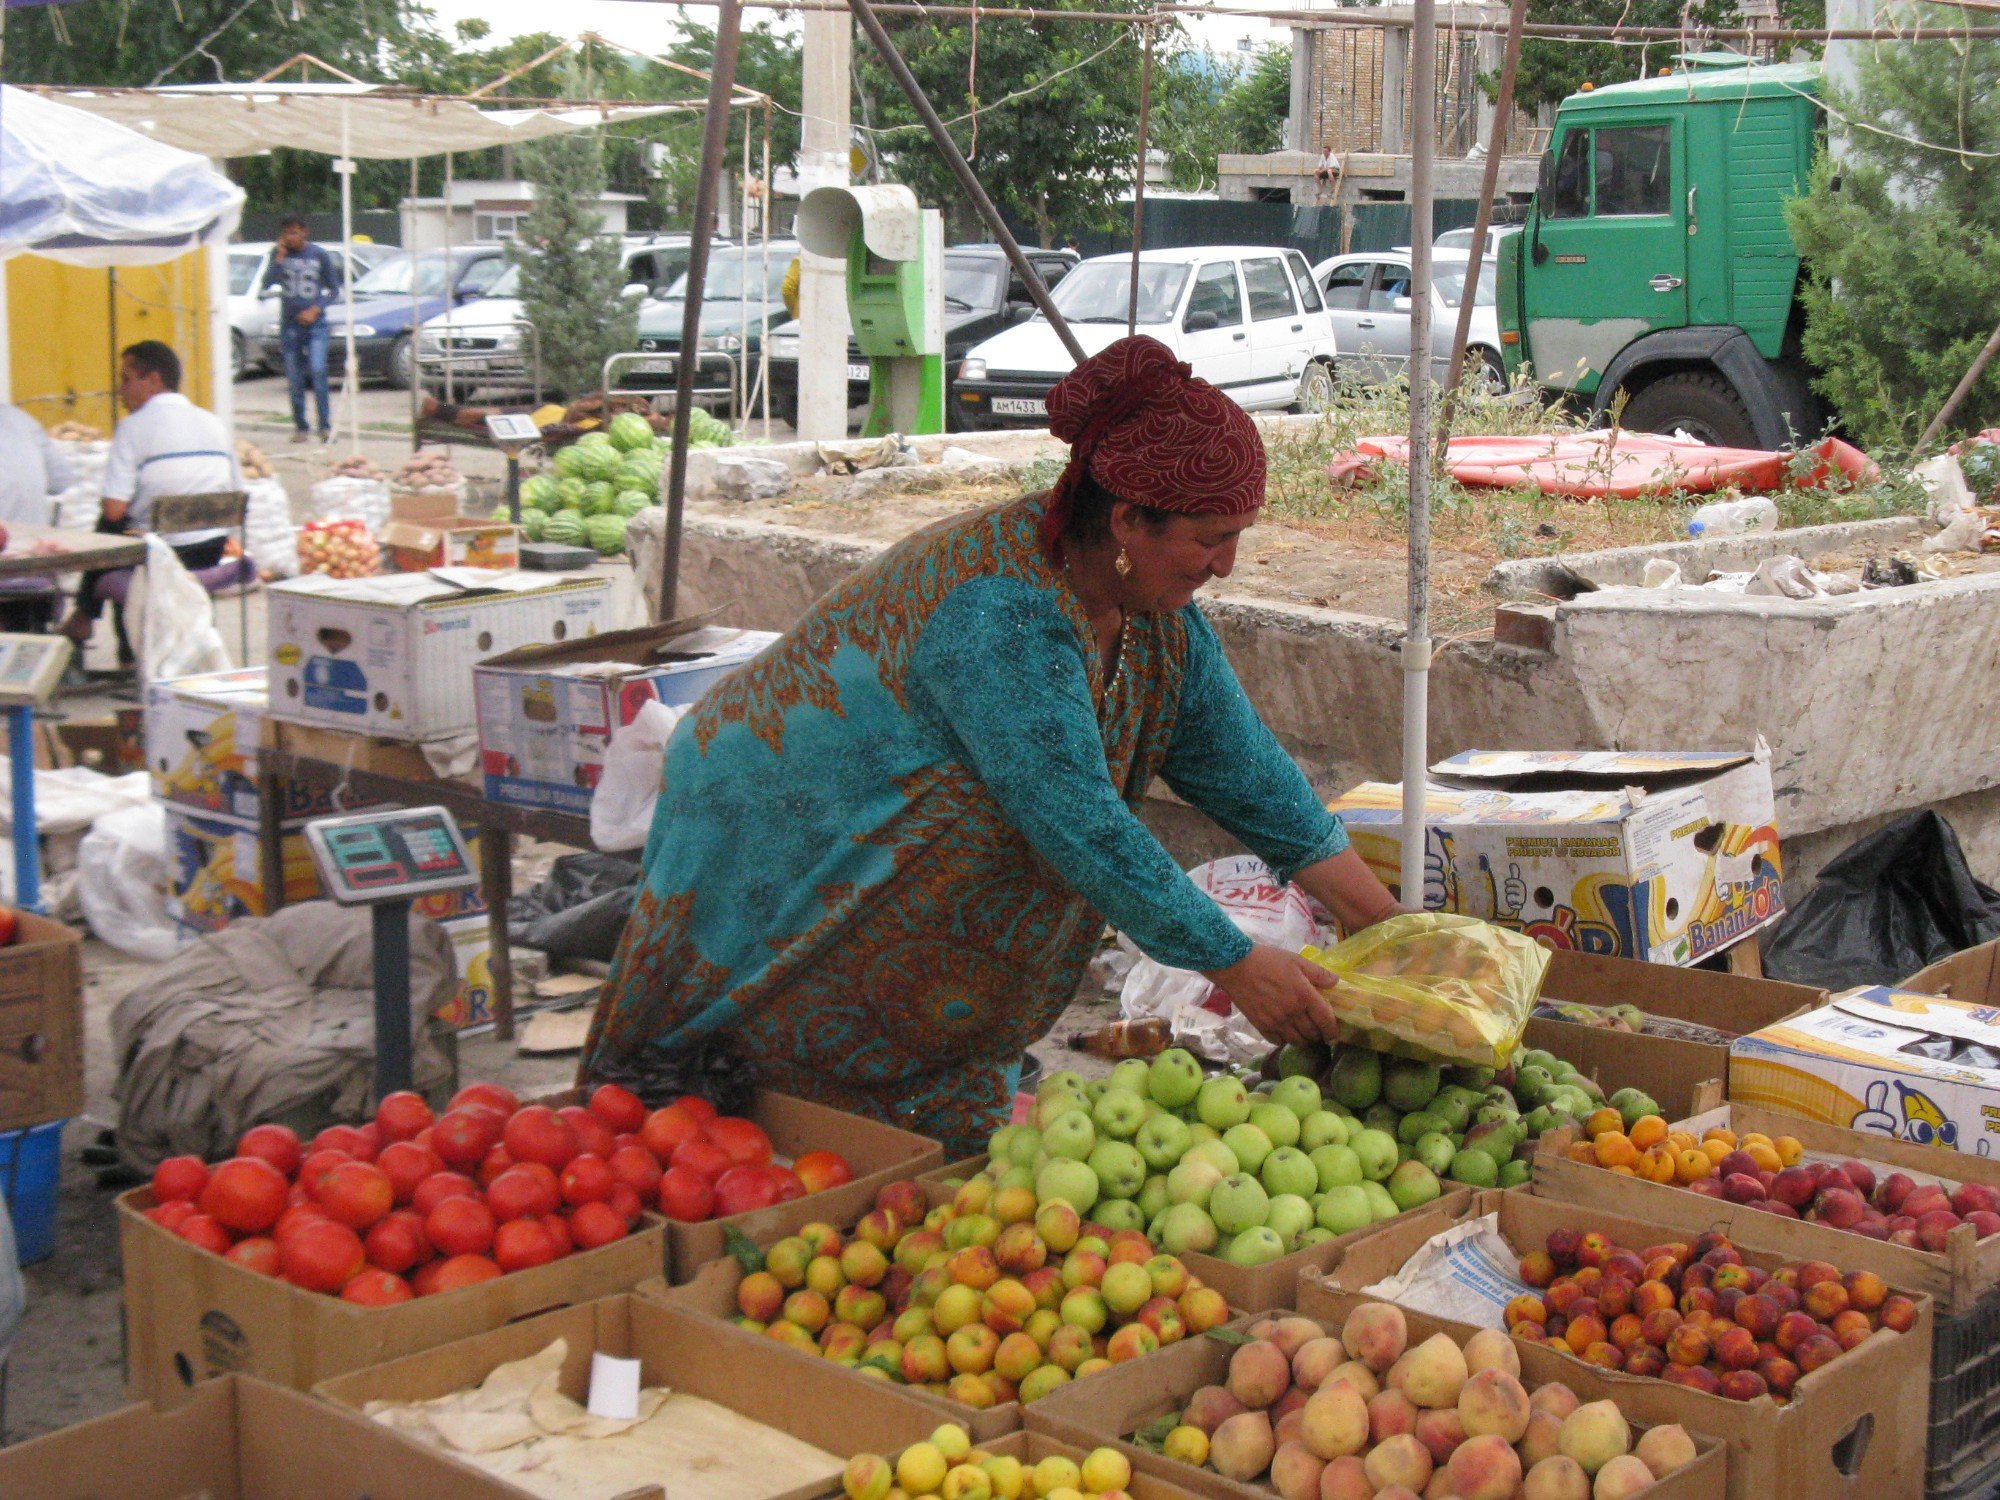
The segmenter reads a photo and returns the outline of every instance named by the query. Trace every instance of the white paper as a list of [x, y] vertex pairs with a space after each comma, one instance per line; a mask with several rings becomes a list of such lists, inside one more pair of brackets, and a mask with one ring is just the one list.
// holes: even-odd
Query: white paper
[[1458, 1225], [1428, 1240], [1394, 1276], [1362, 1289], [1364, 1295], [1396, 1303], [1408, 1309], [1483, 1327], [1503, 1327], [1505, 1305], [1514, 1297], [1533, 1290], [1517, 1277], [1518, 1257], [1497, 1230], [1497, 1212]]
[[632, 1420], [638, 1417], [641, 1364], [639, 1360], [617, 1358], [601, 1352], [593, 1352], [587, 1409], [591, 1415], [612, 1420]]

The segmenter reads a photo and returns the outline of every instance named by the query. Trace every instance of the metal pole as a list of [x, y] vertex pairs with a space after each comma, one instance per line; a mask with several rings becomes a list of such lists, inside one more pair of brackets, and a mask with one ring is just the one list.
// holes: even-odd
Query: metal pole
[[[446, 403], [456, 403], [455, 368], [452, 352], [455, 327], [453, 320], [456, 305], [453, 251], [453, 202], [454, 168], [453, 153], [446, 152], [444, 161], [443, 208], [443, 259], [442, 282], [444, 323], [441, 334], [444, 350], [444, 386]], [[413, 329], [413, 366], [416, 348]], [[413, 265], [413, 299], [415, 269]]]
[[771, 438], [771, 425], [768, 346], [770, 333], [768, 293], [769, 281], [771, 224], [774, 209], [770, 152], [771, 136], [771, 104], [767, 98], [763, 110], [761, 228], [761, 284], [767, 290], [760, 300], [759, 381], [762, 402], [763, 440], [768, 443]]
[[352, 233], [352, 191], [355, 163], [350, 154], [351, 136], [350, 105], [343, 99], [341, 123], [341, 160], [339, 164], [344, 262], [342, 282], [346, 324], [344, 341], [345, 351], [343, 395], [347, 408], [351, 452], [359, 453], [358, 369], [354, 327]]
[[419, 159], [411, 157], [410, 209], [406, 218], [398, 216], [405, 252], [411, 260], [411, 315], [407, 337], [409, 349], [409, 391], [412, 453], [420, 449], [422, 382], [419, 376], [418, 335], [421, 321], [417, 279], [417, 225], [419, 221], [421, 181]]
[[12, 824], [15, 865], [14, 893], [16, 906], [35, 912], [42, 911], [38, 834], [35, 800], [33, 729], [33, 707], [24, 704], [10, 706], [7, 711], [9, 736]]
[[1924, 431], [1917, 445], [1919, 450], [1927, 448], [1956, 410], [2000, 348], [2000, 325], [1996, 327], [1964, 375]]
[[730, 115], [730, 104], [739, 48], [741, 12], [740, 0], [724, 0], [718, 18], [693, 219], [685, 305], [676, 382], [659, 615], [662, 622], [675, 616], [683, 523], [688, 446], [700, 329], [702, 300]]
[[1424, 874], [1428, 680], [1431, 646], [1428, 631], [1428, 571], [1431, 433], [1431, 305], [1432, 175], [1436, 129], [1435, 64], [1435, 0], [1415, 0], [1410, 46], [1411, 246], [1411, 301], [1409, 362], [1410, 422], [1408, 456], [1408, 624], [1402, 650], [1404, 701], [1400, 898], [1406, 906], [1421, 906]]
[[[884, 28], [870, 0], [849, 0], [849, 6], [923, 123], [965, 193], [1002, 248], [1016, 274], [1073, 359], [1079, 364], [1088, 356], [1061, 314], [1055, 309], [1045, 285], [1026, 257], [988, 194], [971, 169]], [[725, 6], [737, 4], [739, 0], [725, 0]]]
[[1154, 50], [1154, 28], [1149, 25], [1146, 29], [1141, 71], [1132, 221], [1132, 251], [1128, 313], [1128, 337], [1135, 333], [1139, 297], [1140, 257], [1143, 245], [1144, 198], [1151, 80]]
[[1490, 224], [1492, 203], [1498, 188], [1498, 175], [1508, 133], [1528, 0], [1512, 0], [1495, 108], [1474, 223], [1473, 241], [1460, 301], [1437, 438], [1440, 455], [1448, 441], [1454, 417], [1478, 283]]
[[375, 973], [375, 1050], [374, 1086], [377, 1103], [388, 1094], [411, 1088], [413, 1079], [413, 1055], [410, 1004], [410, 901], [381, 902], [371, 908]]

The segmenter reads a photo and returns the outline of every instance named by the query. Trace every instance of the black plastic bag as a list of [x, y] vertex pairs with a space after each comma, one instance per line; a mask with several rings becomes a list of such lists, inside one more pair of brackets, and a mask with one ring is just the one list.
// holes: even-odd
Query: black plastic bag
[[717, 1038], [711, 1037], [671, 1050], [645, 1044], [628, 1057], [600, 1057], [591, 1064], [585, 1084], [616, 1083], [630, 1090], [650, 1107], [661, 1107], [684, 1095], [695, 1094], [707, 1100], [723, 1115], [748, 1116], [757, 1082], [754, 1066]]
[[640, 865], [631, 860], [600, 853], [581, 853], [559, 856], [545, 880], [512, 898], [507, 915], [511, 942], [542, 951], [553, 957], [610, 961], [614, 956], [643, 877]]
[[1763, 952], [1763, 968], [1768, 977], [1840, 991], [1871, 984], [1896, 984], [1929, 964], [2000, 936], [2000, 894], [1973, 877], [1950, 823], [1932, 810], [1908, 814], [1853, 843], [1821, 869], [1815, 889], [1785, 918]]

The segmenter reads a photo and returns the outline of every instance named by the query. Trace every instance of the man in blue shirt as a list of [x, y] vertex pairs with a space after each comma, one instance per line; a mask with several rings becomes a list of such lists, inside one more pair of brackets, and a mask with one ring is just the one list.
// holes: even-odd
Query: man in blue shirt
[[276, 286], [281, 290], [280, 345], [288, 382], [295, 429], [293, 440], [297, 444], [309, 440], [305, 390], [309, 374], [316, 399], [319, 437], [324, 444], [331, 435], [328, 371], [329, 329], [323, 313], [341, 292], [341, 268], [338, 259], [322, 247], [309, 241], [305, 219], [291, 214], [282, 221], [280, 235], [263, 278], [265, 287]]

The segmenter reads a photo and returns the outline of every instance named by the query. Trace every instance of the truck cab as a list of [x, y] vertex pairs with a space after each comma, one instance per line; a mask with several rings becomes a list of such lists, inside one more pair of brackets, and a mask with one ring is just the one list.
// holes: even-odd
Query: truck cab
[[1819, 135], [1817, 65], [1751, 65], [1727, 54], [1690, 58], [1672, 74], [1584, 91], [1562, 101], [1526, 228], [1499, 244], [1499, 315], [1503, 356], [1510, 376], [1525, 363], [1543, 385], [1603, 418], [1623, 396], [1620, 420], [1629, 429], [1690, 435], [1725, 447], [1790, 448], [1817, 437], [1826, 421], [1798, 352], [1801, 315], [1796, 294], [1800, 262], [1785, 220], [1783, 203], [1805, 190]]

